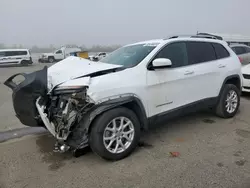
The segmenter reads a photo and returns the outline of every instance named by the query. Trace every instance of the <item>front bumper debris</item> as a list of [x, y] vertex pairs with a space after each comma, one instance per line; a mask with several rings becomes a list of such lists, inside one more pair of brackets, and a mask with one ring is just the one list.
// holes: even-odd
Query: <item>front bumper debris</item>
[[40, 116], [40, 117], [42, 120], [44, 124], [51, 134], [55, 137], [56, 137], [55, 127], [53, 123], [50, 123], [49, 118], [48, 120], [47, 115], [48, 114], [44, 113], [44, 109], [47, 108], [43, 105], [40, 105], [39, 102], [41, 98], [40, 96], [36, 101], [36, 107]]
[[[39, 115], [36, 108], [36, 102], [37, 98], [41, 96], [45, 99], [46, 99], [47, 95], [47, 68], [45, 65], [44, 69], [28, 74], [21, 73], [13, 75], [4, 82], [4, 84], [13, 90], [12, 96], [13, 106], [17, 117], [21, 122], [24, 125], [32, 127], [43, 126], [43, 124], [40, 120]], [[20, 76], [20, 75], [24, 77], [24, 81], [23, 81], [19, 84], [17, 84], [13, 81], [15, 77]]]

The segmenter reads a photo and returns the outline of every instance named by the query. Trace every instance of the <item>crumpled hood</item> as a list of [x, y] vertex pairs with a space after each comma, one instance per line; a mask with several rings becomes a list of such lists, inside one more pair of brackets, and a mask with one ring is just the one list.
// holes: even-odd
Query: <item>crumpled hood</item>
[[78, 57], [72, 56], [69, 57], [55, 64], [48, 68], [48, 89], [50, 90], [56, 86], [70, 80], [97, 72], [101, 71], [106, 70], [117, 68], [122, 66], [118, 65], [114, 65], [100, 62], [93, 62], [89, 60]]
[[243, 65], [241, 69], [242, 73], [245, 74], [250, 74], [250, 64], [246, 65]]

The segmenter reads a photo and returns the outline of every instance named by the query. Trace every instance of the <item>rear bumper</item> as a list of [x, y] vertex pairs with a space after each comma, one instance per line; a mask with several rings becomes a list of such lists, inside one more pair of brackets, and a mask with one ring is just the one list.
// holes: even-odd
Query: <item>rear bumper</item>
[[250, 92], [250, 79], [247, 79], [243, 78], [243, 82], [242, 89], [243, 92]]
[[[4, 82], [4, 84], [13, 90], [12, 96], [13, 106], [17, 117], [20, 121], [23, 124], [31, 127], [44, 126], [44, 125], [41, 120], [38, 112], [36, 106], [36, 99], [42, 96], [45, 100], [47, 96], [47, 67], [44, 67], [44, 69], [29, 74], [19, 73], [21, 74], [16, 74], [12, 76]], [[25, 78], [23, 82], [22, 82], [18, 85], [13, 82], [13, 80], [17, 75], [21, 75]]]

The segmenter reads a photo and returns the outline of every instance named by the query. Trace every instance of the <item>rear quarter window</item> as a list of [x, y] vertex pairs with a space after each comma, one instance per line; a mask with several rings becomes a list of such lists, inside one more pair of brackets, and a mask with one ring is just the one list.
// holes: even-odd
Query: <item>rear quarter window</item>
[[215, 52], [218, 60], [219, 59], [225, 58], [230, 56], [230, 55], [226, 48], [222, 45], [217, 43], [214, 43], [212, 44], [215, 50]]
[[250, 47], [245, 47], [246, 52], [249, 53], [250, 53]]
[[188, 54], [189, 64], [196, 64], [216, 60], [216, 56], [215, 51], [211, 43], [205, 42], [187, 42], [187, 48]]
[[18, 53], [16, 54], [21, 55], [27, 55], [27, 51], [18, 51]]

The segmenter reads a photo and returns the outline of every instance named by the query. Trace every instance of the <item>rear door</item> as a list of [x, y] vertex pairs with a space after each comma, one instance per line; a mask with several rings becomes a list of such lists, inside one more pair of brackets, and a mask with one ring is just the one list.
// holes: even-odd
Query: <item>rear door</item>
[[193, 77], [192, 81], [189, 87], [187, 92], [193, 100], [194, 101], [198, 101], [204, 99], [212, 98], [217, 96], [217, 91], [220, 85], [219, 81], [220, 77], [220, 73], [218, 68], [218, 64], [215, 51], [213, 46], [212, 43], [207, 42], [189, 41], [185, 43], [187, 44], [187, 49], [189, 60], [189, 65], [191, 70], [192, 68], [193, 73], [192, 77]]
[[[217, 43], [212, 43], [213, 46], [215, 50], [217, 58], [216, 64], [217, 86], [216, 84], [217, 95], [219, 95], [220, 90], [225, 78], [227, 77], [231, 70], [230, 69], [232, 64], [232, 60], [230, 57], [230, 55], [226, 48], [221, 44]], [[235, 63], [234, 61], [233, 63]]]

